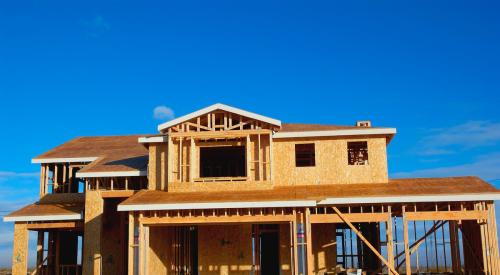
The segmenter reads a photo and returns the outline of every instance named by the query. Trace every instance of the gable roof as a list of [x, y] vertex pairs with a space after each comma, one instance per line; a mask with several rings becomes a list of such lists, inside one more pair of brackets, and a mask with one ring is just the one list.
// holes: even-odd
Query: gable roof
[[161, 124], [158, 127], [158, 131], [162, 132], [161, 131], [181, 123], [197, 117], [217, 110], [221, 110], [237, 114], [246, 117], [261, 121], [277, 126], [281, 126], [281, 121], [261, 115], [230, 106], [220, 103], [215, 104], [199, 110], [180, 117], [171, 120]]

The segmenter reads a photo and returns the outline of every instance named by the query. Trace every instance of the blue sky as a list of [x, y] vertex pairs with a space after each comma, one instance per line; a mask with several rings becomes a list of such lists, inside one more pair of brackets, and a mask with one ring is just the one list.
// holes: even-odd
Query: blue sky
[[[500, 94], [500, 7], [498, 1], [256, 1], [151, 1], [5, 1], [0, 4], [0, 143], [0, 215], [36, 199], [38, 190], [37, 174], [40, 167], [29, 163], [31, 158], [76, 136], [155, 133], [157, 124], [167, 119], [154, 119], [154, 107], [165, 106], [178, 116], [217, 102], [221, 102], [289, 122], [344, 124], [350, 125], [361, 119], [370, 119], [375, 126], [397, 127], [399, 132], [389, 146], [389, 169], [391, 177], [477, 175], [493, 183], [500, 183]], [[0, 266], [10, 264], [12, 224], [0, 223]]]

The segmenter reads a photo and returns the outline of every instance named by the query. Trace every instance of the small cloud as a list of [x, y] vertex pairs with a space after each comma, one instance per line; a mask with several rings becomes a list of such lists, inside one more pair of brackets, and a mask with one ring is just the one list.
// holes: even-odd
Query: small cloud
[[111, 25], [100, 15], [98, 15], [93, 18], [89, 20], [82, 21], [82, 25], [87, 28], [88, 34], [93, 37], [97, 37], [111, 29]]
[[431, 130], [430, 135], [422, 139], [419, 143], [419, 150], [418, 154], [423, 156], [444, 155], [451, 154], [464, 149], [469, 149], [494, 145], [500, 142], [500, 123], [496, 123], [487, 121], [469, 121], [464, 123], [447, 128], [435, 129]]
[[154, 108], [153, 113], [153, 118], [160, 120], [171, 119], [175, 118], [174, 117], [174, 111], [170, 108], [166, 106], [162, 105]]

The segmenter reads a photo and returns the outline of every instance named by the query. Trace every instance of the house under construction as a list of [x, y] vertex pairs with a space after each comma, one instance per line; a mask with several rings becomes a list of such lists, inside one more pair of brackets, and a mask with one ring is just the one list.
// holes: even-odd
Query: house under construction
[[[372, 127], [371, 121], [360, 121], [352, 126], [283, 123], [278, 120], [222, 104], [216, 104], [159, 125], [158, 134], [121, 136], [78, 137], [34, 158], [31, 162], [40, 164], [40, 200], [6, 216], [3, 220], [14, 222], [13, 275], [27, 275], [28, 253], [36, 253], [36, 274], [259, 274], [263, 275], [286, 274], [394, 274], [428, 273], [439, 274], [500, 274], [500, 267], [494, 201], [500, 199], [500, 191], [478, 177], [388, 179], [387, 148], [397, 131], [393, 128]], [[28, 251], [29, 230], [38, 233], [37, 251]]]

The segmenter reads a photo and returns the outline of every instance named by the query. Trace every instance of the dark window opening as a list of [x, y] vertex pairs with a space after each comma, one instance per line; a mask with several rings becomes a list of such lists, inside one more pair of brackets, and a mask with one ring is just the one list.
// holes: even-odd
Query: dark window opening
[[295, 147], [295, 151], [296, 167], [300, 167], [315, 166], [315, 146], [314, 142], [309, 144], [296, 144]]
[[200, 147], [200, 177], [246, 177], [246, 167], [245, 146], [229, 146], [225, 147]]
[[351, 165], [368, 165], [368, 148], [366, 140], [361, 142], [348, 142], [348, 164]]

